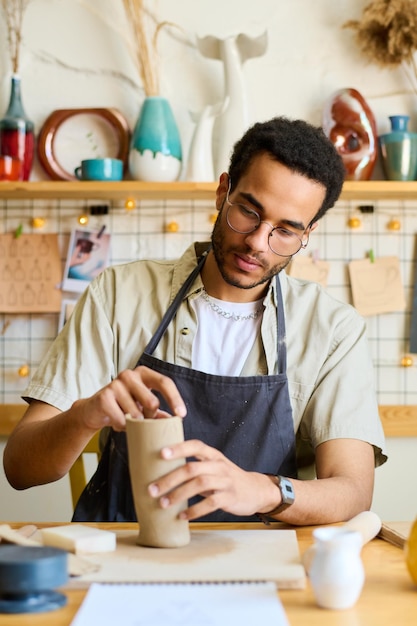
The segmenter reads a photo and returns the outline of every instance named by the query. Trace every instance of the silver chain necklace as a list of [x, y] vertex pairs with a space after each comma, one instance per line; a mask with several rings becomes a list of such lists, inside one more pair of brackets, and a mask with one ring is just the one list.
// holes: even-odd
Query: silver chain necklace
[[220, 307], [217, 303], [213, 302], [213, 301], [204, 289], [201, 291], [201, 296], [213, 311], [226, 319], [231, 319], [234, 321], [245, 321], [251, 319], [255, 320], [259, 316], [263, 309], [263, 305], [262, 305], [252, 313], [245, 315], [240, 315], [233, 312], [226, 311]]

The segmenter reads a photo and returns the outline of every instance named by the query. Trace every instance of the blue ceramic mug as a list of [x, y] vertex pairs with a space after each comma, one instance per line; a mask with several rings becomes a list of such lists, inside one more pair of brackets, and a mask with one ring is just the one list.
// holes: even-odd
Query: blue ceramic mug
[[74, 169], [75, 176], [80, 180], [89, 181], [120, 181], [123, 177], [123, 161], [115, 158], [94, 158], [92, 159], [81, 160], [81, 165]]

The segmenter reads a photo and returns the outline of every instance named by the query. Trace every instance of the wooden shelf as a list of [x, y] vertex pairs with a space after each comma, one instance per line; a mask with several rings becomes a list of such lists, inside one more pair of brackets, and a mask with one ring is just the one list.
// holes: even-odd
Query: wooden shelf
[[386, 437], [417, 437], [417, 405], [379, 405], [379, 412]]
[[408, 200], [412, 199], [417, 200], [417, 181], [406, 182], [398, 181], [375, 181], [357, 182], [349, 181], [344, 184], [343, 190], [341, 195], [341, 199], [348, 200], [387, 200], [391, 199], [404, 200]]
[[63, 182], [59, 181], [49, 182], [42, 181], [40, 182], [10, 182], [0, 183], [0, 198], [13, 200], [18, 199], [84, 199], [117, 200], [122, 201], [130, 198], [138, 200], [167, 199], [173, 200], [194, 199], [212, 199], [217, 185], [213, 183], [180, 182], [172, 183], [149, 183], [133, 181], [109, 182], [93, 182], [85, 181]]
[[[56, 181], [37, 181], [35, 182], [0, 182], [0, 199], [79, 199], [114, 200], [123, 201], [129, 198], [140, 200], [154, 200], [158, 199], [167, 200], [212, 200], [217, 186], [217, 182], [200, 182], [150, 183], [131, 181], [112, 182]], [[355, 182], [349, 181], [345, 183], [340, 199], [368, 201], [383, 199], [417, 199], [417, 182], [375, 181], [369, 181]]]

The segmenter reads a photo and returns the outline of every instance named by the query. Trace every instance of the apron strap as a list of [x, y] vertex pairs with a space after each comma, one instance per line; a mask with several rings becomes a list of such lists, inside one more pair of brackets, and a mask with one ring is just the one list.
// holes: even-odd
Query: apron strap
[[286, 334], [284, 310], [282, 292], [279, 277], [279, 273], [276, 276], [277, 306], [277, 369], [278, 373], [285, 373], [287, 369], [287, 359], [286, 338]]
[[200, 272], [203, 266], [210, 248], [209, 248], [201, 256], [196, 267], [191, 273], [183, 284], [169, 307], [164, 315], [158, 328], [144, 350], [145, 353], [152, 354], [156, 348], [160, 341], [168, 326], [174, 317], [183, 298], [194, 281]]

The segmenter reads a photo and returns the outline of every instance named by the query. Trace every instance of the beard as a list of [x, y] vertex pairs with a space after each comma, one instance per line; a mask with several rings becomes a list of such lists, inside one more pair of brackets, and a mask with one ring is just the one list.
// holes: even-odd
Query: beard
[[264, 275], [251, 283], [243, 282], [238, 276], [230, 274], [226, 268], [225, 252], [226, 254], [225, 243], [224, 227], [222, 221], [223, 206], [214, 225], [211, 238], [212, 249], [217, 265], [222, 277], [225, 281], [229, 285], [243, 289], [251, 289], [268, 282], [288, 265], [292, 257], [282, 257], [276, 256], [279, 262], [273, 265], [265, 266], [265, 262], [258, 254], [254, 254], [252, 249], [246, 246], [243, 248], [231, 248], [226, 251], [230, 253], [238, 253], [250, 256], [258, 261], [264, 269]]

